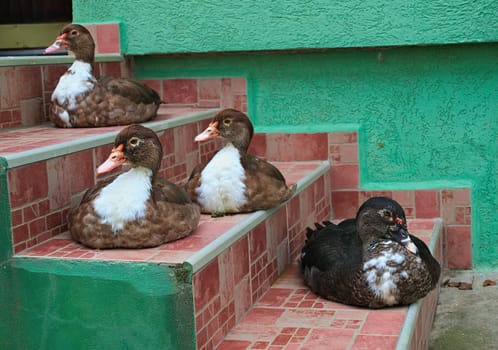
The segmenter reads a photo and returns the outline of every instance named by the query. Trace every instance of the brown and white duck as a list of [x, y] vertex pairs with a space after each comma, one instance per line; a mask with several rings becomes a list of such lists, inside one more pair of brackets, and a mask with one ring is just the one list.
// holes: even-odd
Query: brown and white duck
[[193, 200], [200, 204], [202, 213], [210, 213], [214, 216], [269, 209], [287, 200], [293, 195], [297, 188], [296, 184], [288, 187], [283, 175], [275, 166], [264, 160], [247, 152], [253, 133], [253, 126], [247, 115], [235, 109], [224, 109], [216, 114], [214, 119], [204, 131], [194, 138], [198, 142], [219, 137], [223, 138], [226, 142], [225, 146], [219, 151], [207, 162], [198, 165], [192, 172], [185, 186], [187, 191]]
[[163, 153], [161, 144], [156, 134], [151, 130], [140, 125], [132, 125], [123, 129], [116, 137], [113, 149], [109, 157], [97, 170], [98, 174], [106, 173], [124, 164], [131, 166], [130, 170], [112, 178], [102, 181], [86, 192], [79, 206], [70, 210], [68, 217], [68, 226], [73, 239], [91, 248], [139, 248], [152, 247], [187, 236], [197, 227], [200, 217], [199, 206], [191, 201], [186, 192], [180, 187], [166, 180], [156, 176], [160, 166]]
[[97, 80], [92, 73], [92, 66], [94, 62], [94, 56], [95, 44], [91, 35], [85, 27], [75, 24], [71, 24], [64, 27], [54, 43], [46, 49], [44, 53], [51, 53], [65, 48], [75, 54], [75, 61], [60, 79], [52, 95], [52, 102], [49, 112], [49, 117], [56, 126], [65, 128], [76, 127], [96, 127], [120, 125], [126, 125], [148, 121], [156, 116], [161, 100], [158, 94], [153, 89], [138, 81], [122, 78], [104, 78]]
[[440, 265], [423, 241], [408, 233], [405, 214], [398, 202], [386, 197], [373, 197], [366, 201], [359, 209], [355, 219], [347, 219], [336, 225], [330, 222], [318, 225], [316, 230], [308, 229], [307, 240], [301, 252], [300, 264], [304, 282], [317, 294], [327, 299], [346, 304], [372, 308], [379, 308], [397, 305], [405, 305], [413, 303], [436, 287], [440, 276]]

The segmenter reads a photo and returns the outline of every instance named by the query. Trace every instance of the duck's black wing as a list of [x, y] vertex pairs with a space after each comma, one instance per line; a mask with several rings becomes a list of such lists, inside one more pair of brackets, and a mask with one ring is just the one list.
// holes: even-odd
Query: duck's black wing
[[357, 273], [361, 270], [362, 254], [361, 243], [353, 232], [343, 229], [338, 225], [331, 223], [315, 230], [308, 230], [308, 238], [302, 250], [300, 265], [305, 283], [316, 293], [321, 296], [328, 299], [346, 303], [350, 303], [349, 300], [354, 281], [357, 277]]

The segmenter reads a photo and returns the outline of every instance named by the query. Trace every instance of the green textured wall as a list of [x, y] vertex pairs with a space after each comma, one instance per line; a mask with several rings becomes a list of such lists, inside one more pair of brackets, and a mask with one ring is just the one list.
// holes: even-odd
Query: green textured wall
[[124, 53], [131, 54], [228, 51], [275, 50], [302, 48], [323, 48], [381, 46], [498, 41], [498, 30], [496, 23], [498, 4], [495, 0], [427, 0], [417, 1], [395, 0], [391, 1], [377, 0], [314, 0], [306, 1], [284, 0], [237, 1], [217, 0], [204, 1], [188, 0], [151, 0], [138, 2], [134, 0], [73, 0], [73, 21], [82, 23], [122, 22], [121, 29]]
[[15, 258], [0, 267], [0, 284], [2, 288], [0, 295], [0, 348], [8, 350], [45, 349], [56, 350], [79, 349], [83, 350], [94, 349], [118, 350], [131, 349], [187, 349], [195, 349], [195, 337], [191, 288], [186, 280], [191, 278], [190, 273], [154, 264], [123, 263], [29, 259]]
[[383, 189], [436, 188], [472, 186], [473, 266], [477, 268], [498, 268], [498, 262], [498, 194], [498, 44], [396, 48], [385, 50], [353, 50], [316, 53], [282, 53], [163, 57], [135, 57], [135, 75], [140, 78], [165, 78], [219, 76], [244, 76], [248, 79], [249, 113], [259, 132], [312, 132], [360, 129], [360, 150], [361, 186], [367, 189]]

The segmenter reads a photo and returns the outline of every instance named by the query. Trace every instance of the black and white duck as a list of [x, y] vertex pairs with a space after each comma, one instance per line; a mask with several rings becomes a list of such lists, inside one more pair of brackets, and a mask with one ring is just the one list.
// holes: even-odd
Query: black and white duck
[[316, 229], [308, 229], [307, 239], [300, 256], [300, 264], [302, 275], [307, 286], [321, 297], [341, 303], [371, 308], [380, 308], [389, 306], [410, 304], [425, 296], [436, 287], [440, 276], [440, 266], [423, 241], [408, 232], [404, 209], [395, 201], [386, 197], [374, 197], [367, 200], [359, 209], [355, 219], [348, 219], [336, 225], [330, 222], [318, 224]]

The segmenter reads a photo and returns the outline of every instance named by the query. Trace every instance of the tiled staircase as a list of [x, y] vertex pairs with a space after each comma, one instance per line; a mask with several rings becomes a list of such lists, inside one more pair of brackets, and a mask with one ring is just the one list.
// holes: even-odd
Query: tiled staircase
[[[304, 241], [306, 227], [320, 221], [354, 216], [356, 209], [366, 198], [376, 195], [390, 195], [406, 208], [410, 229], [426, 241], [441, 262], [450, 267], [470, 267], [470, 201], [468, 189], [395, 190], [369, 191], [359, 188], [358, 132], [329, 132], [310, 134], [255, 134], [250, 151], [272, 161], [283, 173], [289, 183], [298, 182], [297, 194], [290, 200], [273, 210], [215, 218], [204, 215], [197, 230], [187, 238], [155, 248], [136, 250], [91, 250], [73, 242], [67, 232], [66, 214], [69, 208], [76, 205], [84, 192], [96, 183], [94, 168], [106, 158], [119, 127], [92, 129], [56, 129], [37, 115], [22, 127], [22, 119], [6, 123], [0, 137], [1, 188], [9, 189], [1, 197], [2, 224], [0, 242], [6, 242], [1, 263], [46, 274], [49, 280], [74, 276], [93, 281], [111, 273], [104, 269], [124, 271], [151, 288], [145, 294], [160, 290], [174, 297], [177, 305], [168, 304], [162, 315], [175, 329], [167, 329], [164, 325], [151, 325], [151, 341], [142, 343], [145, 349], [159, 338], [163, 348], [202, 349], [424, 349], [432, 322], [438, 290], [411, 307], [372, 311], [344, 306], [317, 298], [304, 287], [295, 268], [295, 260]], [[147, 81], [167, 100], [174, 103], [161, 108], [157, 119], [145, 124], [157, 132], [163, 144], [164, 154], [160, 175], [178, 183], [184, 181], [194, 166], [214, 153], [222, 145], [218, 140], [200, 144], [193, 143], [193, 137], [206, 127], [215, 110], [206, 107], [233, 107], [246, 110], [244, 78], [184, 79]], [[58, 348], [91, 338], [97, 346], [107, 343], [107, 348], [121, 348], [112, 339], [119, 339], [128, 345], [148, 335], [97, 333], [82, 326], [80, 333], [66, 339], [49, 325], [42, 329], [53, 337], [10, 342], [12, 348]], [[1, 98], [0, 112], [13, 119], [23, 95], [17, 93], [17, 103]], [[135, 270], [151, 270], [157, 268], [163, 285], [157, 287], [156, 274], [132, 275]], [[67, 299], [44, 304], [45, 309], [64, 303], [72, 311], [78, 310]], [[42, 71], [40, 78], [50, 76], [43, 72], [60, 71], [59, 67], [29, 68]], [[105, 324], [97, 314], [90, 322], [101, 328]], [[49, 95], [52, 82], [46, 82], [41, 90], [43, 95]], [[123, 290], [123, 303], [134, 302], [126, 299], [127, 292]], [[83, 308], [81, 316], [93, 313]]]

